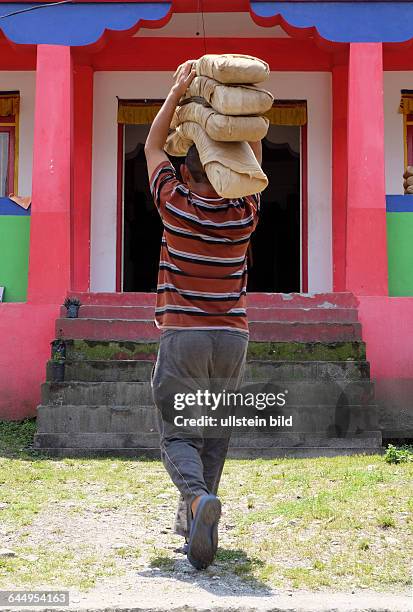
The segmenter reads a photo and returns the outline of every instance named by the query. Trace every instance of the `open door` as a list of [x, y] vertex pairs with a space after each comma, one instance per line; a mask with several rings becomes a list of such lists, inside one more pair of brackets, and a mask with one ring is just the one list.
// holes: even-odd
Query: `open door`
[[[306, 125], [279, 125], [271, 123], [267, 137], [263, 142], [263, 168], [269, 179], [269, 187], [262, 193], [261, 220], [252, 238], [248, 290], [256, 292], [307, 292], [307, 229], [306, 166], [307, 162]], [[162, 224], [150, 194], [144, 152], [144, 145], [149, 129], [150, 121], [144, 123], [119, 125], [119, 173], [117, 290], [128, 292], [156, 292]], [[183, 159], [171, 158], [172, 162], [178, 171]], [[148, 107], [153, 108], [155, 103], [147, 102]], [[151, 115], [148, 109], [145, 116]]]

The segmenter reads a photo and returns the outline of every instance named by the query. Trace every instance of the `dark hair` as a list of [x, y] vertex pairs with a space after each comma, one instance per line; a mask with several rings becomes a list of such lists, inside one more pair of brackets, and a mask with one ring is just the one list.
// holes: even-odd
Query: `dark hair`
[[209, 181], [205, 171], [200, 160], [199, 154], [194, 143], [189, 149], [186, 156], [185, 164], [191, 175], [193, 179], [196, 183], [204, 183], [209, 184]]

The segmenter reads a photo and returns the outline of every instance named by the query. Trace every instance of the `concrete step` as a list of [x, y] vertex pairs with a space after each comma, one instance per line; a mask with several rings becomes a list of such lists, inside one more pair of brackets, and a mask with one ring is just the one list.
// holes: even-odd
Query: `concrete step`
[[[328, 455], [351, 454], [381, 452], [381, 432], [366, 432], [366, 435], [341, 438], [304, 434], [277, 436], [273, 436], [254, 438], [235, 436], [230, 440], [231, 455], [241, 457], [295, 456], [296, 451], [312, 454], [308, 456], [322, 456], [326, 450]], [[153, 457], [159, 445], [159, 434], [114, 433], [61, 433], [57, 434], [37, 433], [34, 440], [34, 448], [43, 449], [53, 454], [54, 449], [59, 454], [64, 456], [64, 450], [91, 451], [97, 454], [101, 451], [112, 452], [121, 455], [126, 451], [134, 451], [138, 454], [144, 454], [147, 449]]]
[[[378, 430], [378, 409], [374, 404], [368, 407], [357, 405], [338, 408], [334, 405], [317, 405], [315, 406], [292, 406], [282, 410], [266, 410], [256, 413], [258, 417], [266, 419], [268, 426], [248, 427], [233, 427], [234, 435], [248, 432], [259, 437], [294, 435], [309, 433], [323, 436], [352, 435], [366, 431]], [[37, 433], [128, 433], [135, 432], [140, 434], [157, 432], [157, 423], [158, 413], [154, 406], [74, 405], [40, 405], [37, 412]], [[292, 427], [279, 427], [269, 425], [270, 414], [292, 417]], [[223, 428], [210, 429], [216, 435], [222, 435]], [[218, 413], [211, 413], [216, 417]], [[241, 416], [241, 411], [236, 415]]]
[[247, 308], [247, 312], [249, 321], [269, 321], [306, 322], [331, 322], [350, 323], [358, 321], [358, 310], [355, 308], [327, 307], [320, 306], [316, 307], [310, 307], [306, 306], [300, 307], [295, 307], [255, 306]]
[[[308, 307], [316, 307], [321, 306], [325, 308], [358, 308], [358, 299], [351, 292], [328, 292], [315, 294], [309, 293], [291, 293], [287, 294], [277, 293], [249, 293], [247, 297], [247, 303], [249, 307], [257, 307], [276, 306], [285, 308]], [[69, 293], [69, 297], [77, 297], [83, 305], [143, 306], [154, 306], [156, 299], [156, 293], [138, 293], [128, 292], [126, 293]]]
[[[276, 447], [259, 449], [244, 447], [235, 448], [230, 447], [227, 455], [228, 459], [240, 459], [247, 460], [260, 459], [293, 458], [297, 459], [304, 458], [362, 455], [375, 455], [384, 453], [382, 446], [375, 445], [362, 448], [346, 447], [338, 448], [321, 446], [317, 447]], [[96, 449], [90, 448], [86, 449], [73, 447], [63, 447], [65, 448], [47, 446], [47, 441], [42, 442], [39, 438], [39, 444], [45, 445], [37, 447], [37, 451], [46, 457], [63, 458], [93, 458], [112, 457], [152, 459], [153, 460], [160, 459], [160, 452], [159, 447], [144, 448], [140, 447]]]
[[[284, 458], [293, 459], [308, 459], [312, 457], [339, 457], [355, 455], [382, 455], [384, 451], [378, 435], [377, 438], [372, 438], [371, 444], [361, 448], [354, 446], [344, 444], [341, 446], [328, 446], [324, 445], [316, 446], [287, 446], [283, 447], [255, 448], [239, 446], [229, 448], [228, 455], [228, 459], [280, 459]], [[135, 451], [135, 453], [126, 451], [124, 455], [128, 457], [144, 455], [149, 457], [160, 456], [155, 454], [157, 449], [153, 449], [151, 453], [144, 450]], [[61, 454], [56, 456], [75, 457], [79, 456], [77, 450], [72, 451], [68, 449]], [[53, 455], [53, 449], [51, 449], [51, 455]], [[102, 453], [97, 453], [98, 456]]]
[[[275, 361], [304, 361], [308, 362], [319, 361], [333, 362], [338, 361], [362, 361], [366, 359], [366, 344], [360, 341], [342, 342], [260, 342], [250, 341], [248, 348], [248, 359], [256, 359], [270, 362]], [[80, 339], [65, 339], [68, 361], [93, 360], [148, 360], [155, 361], [158, 348], [158, 343], [154, 341], [131, 341]]]
[[301, 432], [297, 433], [291, 432], [283, 432], [275, 434], [269, 433], [234, 435], [231, 439], [231, 446], [237, 448], [254, 448], [258, 449], [262, 448], [266, 449], [270, 448], [319, 447], [325, 447], [338, 449], [345, 448], [365, 449], [366, 448], [381, 448], [381, 432], [377, 430], [366, 431], [358, 434], [351, 433], [346, 436], [338, 437], [316, 432]]
[[346, 381], [355, 380], [365, 380], [370, 378], [370, 363], [364, 360], [359, 361], [278, 361], [258, 360], [250, 359], [247, 363], [245, 379], [254, 380], [320, 380], [327, 381], [342, 380]]
[[[370, 405], [374, 390], [374, 385], [369, 381], [311, 381], [307, 380], [289, 381], [265, 381], [246, 382], [240, 391], [251, 394], [266, 393], [284, 393], [286, 397], [286, 407], [297, 406], [337, 405], [352, 404]], [[152, 404], [152, 390], [149, 382], [73, 382], [48, 382], [41, 385], [43, 404], [60, 405], [68, 404], [93, 405], [114, 405], [131, 406]], [[179, 390], [193, 389], [192, 381], [188, 381], [188, 386], [183, 379]], [[219, 388], [224, 388], [225, 381], [216, 381]]]
[[[250, 333], [250, 339], [254, 341], [313, 342], [337, 342], [361, 340], [361, 323], [307, 322], [290, 322], [250, 321], [249, 325]], [[76, 339], [107, 340], [139, 340], [154, 341], [159, 340], [159, 331], [151, 320], [90, 319], [81, 318], [72, 319], [56, 319], [56, 336], [63, 335], [64, 338]]]
[[258, 341], [274, 341], [316, 342], [332, 342], [361, 340], [361, 323], [308, 322], [281, 322], [249, 321], [250, 336], [251, 340]]
[[[155, 362], [151, 360], [115, 360], [99, 361], [83, 360], [81, 361], [66, 361], [65, 366], [65, 382], [71, 381], [86, 382], [144, 382], [150, 380], [151, 372]], [[52, 363], [50, 360], [47, 365], [47, 381], [53, 381], [52, 368]]]
[[[334, 380], [364, 380], [369, 378], [369, 363], [365, 361], [346, 361], [330, 362], [316, 361], [300, 362], [253, 360], [248, 360], [246, 368], [246, 378], [253, 381], [258, 380], [323, 380], [327, 381]], [[81, 360], [77, 361], [66, 361], [65, 370], [65, 382], [71, 381], [88, 382], [140, 382], [149, 381], [154, 364], [153, 360]], [[52, 361], [47, 363], [47, 380], [52, 382]]]
[[[281, 321], [300, 322], [347, 322], [345, 323], [357, 322], [358, 318], [358, 313], [356, 308], [326, 307], [321, 306], [315, 307], [282, 307], [265, 306], [261, 307], [248, 307], [248, 316], [250, 321]], [[79, 310], [79, 318], [131, 320], [153, 320], [155, 313], [155, 309], [151, 306], [135, 306], [101, 305], [87, 304], [81, 306]], [[61, 318], [65, 318], [67, 313], [66, 309], [62, 305], [60, 313]]]
[[121, 360], [149, 360], [155, 362], [158, 350], [158, 342], [132, 341], [112, 341], [85, 339], [69, 339], [65, 338], [66, 350], [66, 358], [70, 361], [95, 360], [99, 361], [104, 360], [116, 361]]
[[153, 405], [141, 406], [95, 405], [62, 405], [58, 406], [42, 405], [37, 408], [37, 433], [97, 433], [101, 432], [112, 433], [120, 433], [141, 432], [152, 433], [157, 432], [156, 409]]
[[48, 382], [41, 385], [41, 393], [42, 403], [56, 406], [68, 404], [71, 405], [115, 405], [130, 406], [147, 405], [152, 404], [152, 391], [149, 383], [141, 382]]
[[[150, 320], [154, 318], [155, 310], [154, 305], [139, 306], [121, 305], [86, 304], [80, 306], [78, 318], [118, 319]], [[66, 307], [62, 306], [60, 310], [60, 314], [61, 318], [65, 318], [67, 313]]]

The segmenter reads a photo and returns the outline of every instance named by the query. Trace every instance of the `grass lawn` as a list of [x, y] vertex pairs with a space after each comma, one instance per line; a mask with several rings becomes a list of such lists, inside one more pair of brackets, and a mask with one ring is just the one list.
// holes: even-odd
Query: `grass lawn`
[[[220, 493], [224, 508], [217, 565], [210, 571], [243, 580], [248, 584], [287, 588], [346, 590], [365, 588], [393, 592], [406, 591], [411, 582], [411, 565], [413, 549], [413, 463], [387, 464], [381, 455], [313, 459], [229, 460], [225, 468]], [[98, 581], [156, 566], [165, 576], [173, 576], [177, 555], [173, 550], [181, 541], [170, 528], [174, 516], [176, 493], [159, 461], [110, 458], [100, 459], [47, 459], [28, 449], [34, 430], [33, 420], [22, 424], [0, 423], [0, 547], [13, 550], [15, 556], [0, 556], [0, 588], [53, 586], [92, 589]]]

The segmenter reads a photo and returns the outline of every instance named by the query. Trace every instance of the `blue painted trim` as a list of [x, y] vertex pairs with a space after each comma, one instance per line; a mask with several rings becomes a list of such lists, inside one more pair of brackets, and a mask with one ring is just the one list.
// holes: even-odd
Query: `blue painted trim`
[[27, 211], [8, 198], [0, 197], [0, 216], [31, 216], [31, 205]]
[[[268, 18], [280, 14], [292, 27], [303, 28], [315, 27], [322, 38], [335, 42], [402, 42], [413, 38], [413, 2], [362, 2], [349, 2], [345, 1], [333, 2], [309, 2], [303, 1], [263, 2], [251, 0], [252, 11], [261, 17]], [[163, 19], [171, 8], [171, 2], [119, 3], [114, 4], [102, 3], [88, 3], [53, 6], [23, 13], [0, 20], [0, 27], [8, 39], [17, 44], [55, 44], [75, 46], [91, 45], [101, 38], [105, 30], [123, 31], [132, 28], [142, 19], [156, 21]], [[0, 16], [22, 9], [37, 6], [32, 3], [0, 3]]]
[[[155, 21], [165, 18], [170, 9], [172, 3], [162, 3], [146, 2], [148, 3], [84, 4], [72, 4], [49, 7], [23, 13], [0, 20], [0, 27], [9, 40], [18, 44], [52, 44], [72, 46], [82, 46], [92, 44], [99, 40], [106, 29], [117, 31], [123, 31], [133, 28], [141, 19]], [[37, 6], [33, 3], [15, 4], [0, 4], [0, 16], [22, 9]]]
[[386, 195], [386, 212], [413, 212], [413, 195]]
[[279, 14], [292, 26], [300, 28], [316, 27], [318, 32], [322, 38], [335, 42], [401, 42], [413, 38], [413, 2], [310, 2], [261, 2], [251, 0], [251, 9], [258, 17], [272, 17]]

